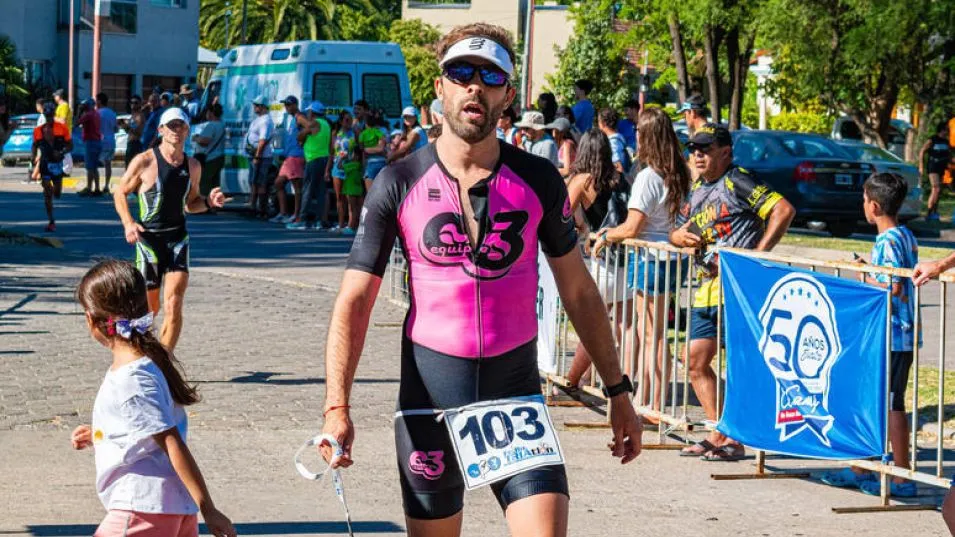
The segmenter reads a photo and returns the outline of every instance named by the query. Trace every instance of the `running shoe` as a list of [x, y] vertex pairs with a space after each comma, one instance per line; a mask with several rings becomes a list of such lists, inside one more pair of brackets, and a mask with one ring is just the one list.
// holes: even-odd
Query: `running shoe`
[[940, 219], [939, 214], [935, 212], [926, 215], [925, 220], [928, 222], [938, 222]]
[[329, 227], [328, 230], [331, 233], [339, 233], [342, 229], [336, 224]]
[[356, 231], [349, 227], [346, 227], [341, 230], [341, 234], [346, 235], [355, 235]]
[[93, 194], [89, 188], [85, 188], [77, 192], [77, 195], [81, 197], [87, 197]]
[[56, 231], [56, 228], [55, 223], [51, 222], [45, 227], [45, 232], [51, 232], [51, 233]]
[[[900, 483], [890, 480], [889, 494], [893, 497], [912, 498], [918, 495], [917, 485], [911, 481], [905, 481]], [[881, 496], [881, 485], [879, 479], [876, 479], [859, 484], [859, 488], [863, 492], [870, 495], [877, 496]]]
[[268, 220], [271, 223], [279, 224], [280, 223], [288, 223], [286, 220], [286, 216], [280, 213]]
[[286, 224], [284, 228], [291, 230], [304, 230], [308, 229], [306, 222], [302, 221], [292, 222]]
[[295, 216], [293, 215], [289, 215], [283, 219], [280, 223], [287, 224], [295, 222], [297, 220]]

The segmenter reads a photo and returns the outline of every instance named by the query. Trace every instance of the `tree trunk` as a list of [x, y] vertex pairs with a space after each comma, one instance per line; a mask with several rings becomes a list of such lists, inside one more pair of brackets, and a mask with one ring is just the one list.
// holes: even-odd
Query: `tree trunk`
[[690, 87], [689, 79], [687, 69], [685, 51], [683, 46], [681, 30], [681, 24], [677, 13], [673, 12], [668, 17], [668, 26], [672, 44], [674, 60], [677, 78], [677, 86], [679, 101], [681, 105], [686, 100]]
[[749, 65], [755, 42], [755, 32], [747, 38], [745, 44], [740, 43], [741, 36], [739, 30], [735, 30], [728, 36], [727, 47], [727, 57], [731, 75], [731, 92], [729, 126], [730, 130], [738, 130], [742, 124], [741, 120], [746, 83], [749, 72]]
[[704, 28], [704, 48], [706, 67], [706, 73], [709, 93], [709, 97], [711, 112], [711, 121], [715, 123], [721, 123], [720, 96], [720, 83], [721, 79], [719, 71], [719, 63], [718, 54], [723, 35], [723, 29], [707, 24]]

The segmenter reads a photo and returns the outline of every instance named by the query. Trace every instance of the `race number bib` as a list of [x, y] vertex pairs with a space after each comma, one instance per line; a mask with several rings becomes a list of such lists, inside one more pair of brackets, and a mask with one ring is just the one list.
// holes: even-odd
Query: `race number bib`
[[563, 464], [563, 457], [554, 428], [542, 395], [522, 397], [481, 402], [445, 411], [445, 419], [467, 489], [471, 490], [506, 478], [529, 469], [547, 465]]

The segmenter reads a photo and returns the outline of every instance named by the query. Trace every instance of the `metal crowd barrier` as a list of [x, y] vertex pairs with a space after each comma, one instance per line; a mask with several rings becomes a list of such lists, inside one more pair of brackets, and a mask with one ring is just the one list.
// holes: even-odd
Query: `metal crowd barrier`
[[406, 306], [410, 306], [410, 297], [408, 283], [408, 268], [403, 254], [399, 245], [396, 243], [390, 255], [388, 274], [388, 298], [395, 303]]

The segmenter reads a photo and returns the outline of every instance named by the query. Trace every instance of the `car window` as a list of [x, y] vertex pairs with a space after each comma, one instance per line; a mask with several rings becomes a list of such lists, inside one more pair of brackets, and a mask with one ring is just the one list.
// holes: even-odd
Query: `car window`
[[822, 138], [798, 137], [788, 137], [780, 140], [781, 144], [785, 148], [787, 152], [796, 157], [817, 158], [851, 158], [849, 154], [839, 147], [834, 143]]
[[877, 147], [865, 147], [861, 152], [861, 160], [868, 162], [880, 162], [899, 163], [904, 161], [894, 154], [890, 152]]
[[768, 146], [765, 140], [755, 136], [739, 136], [733, 145], [733, 149], [734, 157], [742, 164], [754, 164], [766, 159]]

